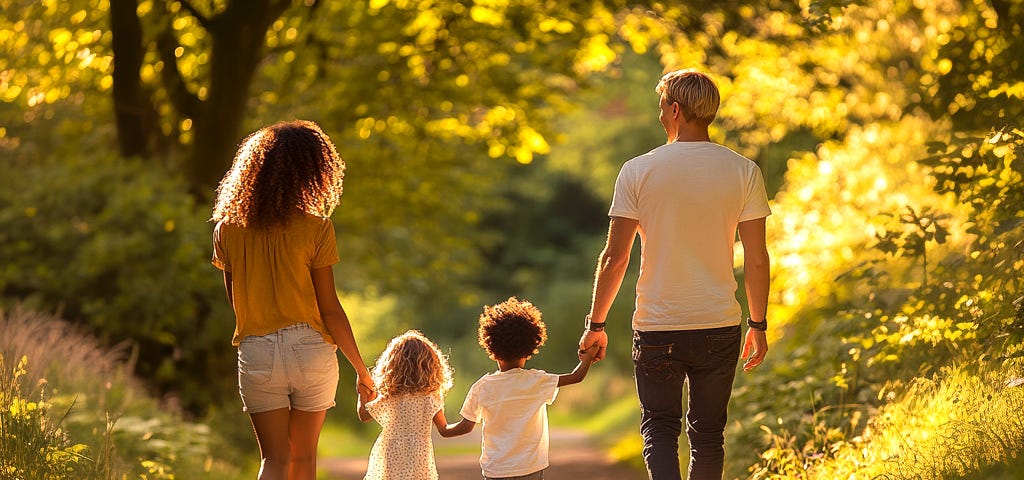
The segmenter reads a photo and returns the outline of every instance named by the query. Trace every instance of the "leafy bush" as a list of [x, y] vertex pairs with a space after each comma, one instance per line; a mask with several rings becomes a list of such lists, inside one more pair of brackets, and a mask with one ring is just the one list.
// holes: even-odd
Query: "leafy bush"
[[215, 270], [208, 263], [211, 225], [205, 208], [196, 204], [180, 177], [157, 164], [131, 160], [119, 160], [110, 155], [83, 155], [66, 158], [16, 159], [3, 163], [1, 175], [18, 188], [0, 189], [0, 305], [18, 303], [40, 311], [57, 312], [71, 322], [86, 325], [111, 345], [128, 339], [136, 345], [138, 371], [141, 376], [165, 392], [176, 391], [185, 405], [196, 411], [233, 391], [233, 353], [228, 344], [232, 318]]

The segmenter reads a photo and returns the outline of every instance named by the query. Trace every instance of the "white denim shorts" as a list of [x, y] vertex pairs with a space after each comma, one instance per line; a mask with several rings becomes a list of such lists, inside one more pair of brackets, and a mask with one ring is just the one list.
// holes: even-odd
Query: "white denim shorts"
[[309, 412], [323, 411], [334, 406], [339, 374], [336, 346], [325, 342], [321, 334], [305, 323], [298, 323], [281, 329], [268, 335], [244, 337], [238, 348], [238, 372], [239, 390], [245, 412], [258, 413], [283, 408]]

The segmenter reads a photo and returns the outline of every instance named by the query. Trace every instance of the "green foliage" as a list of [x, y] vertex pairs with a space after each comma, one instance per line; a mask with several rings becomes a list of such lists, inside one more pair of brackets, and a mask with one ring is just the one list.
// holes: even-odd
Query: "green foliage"
[[[24, 462], [19, 468], [48, 469], [53, 473], [19, 476], [12, 478], [63, 478], [108, 480], [118, 478], [199, 478], [222, 479], [250, 477], [249, 472], [239, 467], [243, 454], [255, 460], [255, 447], [248, 424], [240, 414], [232, 420], [202, 423], [187, 420], [178, 407], [152, 398], [132, 375], [124, 360], [126, 352], [102, 348], [98, 341], [77, 328], [51, 316], [22, 309], [0, 312], [0, 358], [23, 358], [13, 377], [7, 366], [3, 367], [0, 416], [4, 419], [0, 462]], [[244, 432], [246, 442], [239, 442], [229, 436], [234, 432]]]
[[[161, 389], [179, 391], [190, 408], [206, 405], [232, 391], [230, 382], [218, 382], [213, 389], [207, 378], [232, 378], [233, 365], [228, 339], [231, 315], [222, 296], [223, 288], [209, 262], [210, 225], [205, 221], [209, 214], [188, 195], [183, 180], [158, 165], [97, 155], [92, 157], [78, 156], [9, 159], [1, 166], [5, 180], [20, 187], [0, 191], [0, 266], [0, 294], [5, 305], [21, 302], [27, 307], [48, 311], [59, 310], [65, 318], [91, 327], [112, 344], [129, 338], [138, 345], [138, 373]], [[211, 377], [195, 376], [200, 371]]]

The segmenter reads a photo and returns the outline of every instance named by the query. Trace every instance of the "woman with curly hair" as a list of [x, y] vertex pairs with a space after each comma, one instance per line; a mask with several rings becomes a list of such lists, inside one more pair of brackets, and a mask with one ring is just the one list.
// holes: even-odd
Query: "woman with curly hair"
[[499, 371], [484, 375], [470, 388], [461, 410], [462, 420], [456, 424], [440, 426], [445, 421], [437, 422], [442, 437], [453, 437], [471, 432], [477, 423], [482, 422], [482, 449], [480, 461], [484, 478], [490, 480], [513, 478], [517, 480], [542, 480], [548, 465], [548, 427], [546, 406], [552, 403], [560, 387], [581, 382], [585, 377], [598, 350], [596, 346], [579, 353], [579, 362], [572, 373], [558, 375], [535, 369], [525, 369], [525, 364], [547, 340], [546, 327], [541, 318], [541, 312], [530, 302], [511, 297], [504, 302], [491, 306], [486, 306], [479, 318], [478, 340], [480, 345], [497, 364]]
[[452, 386], [452, 370], [446, 358], [435, 344], [418, 331], [411, 330], [392, 339], [376, 362], [373, 374], [378, 397], [371, 400], [372, 393], [360, 391], [359, 400], [359, 418], [365, 422], [374, 419], [383, 427], [371, 451], [365, 480], [379, 480], [438, 479], [429, 429], [432, 419], [439, 429], [445, 426], [443, 411], [444, 397]]
[[327, 409], [334, 406], [339, 373], [336, 351], [339, 347], [356, 372], [358, 391], [372, 392], [372, 381], [355, 342], [349, 320], [336, 294], [332, 265], [339, 260], [334, 228], [329, 216], [340, 201], [345, 165], [328, 136], [312, 121], [290, 121], [262, 128], [246, 137], [219, 186], [211, 220], [215, 222], [213, 264], [222, 271], [228, 300], [234, 310], [236, 322], [232, 344], [238, 348], [238, 383], [244, 411], [249, 414], [261, 452], [260, 480], [315, 479], [317, 444]]

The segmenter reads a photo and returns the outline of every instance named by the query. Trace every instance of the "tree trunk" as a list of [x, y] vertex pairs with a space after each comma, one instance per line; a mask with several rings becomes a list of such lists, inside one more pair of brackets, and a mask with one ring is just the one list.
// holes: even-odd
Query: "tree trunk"
[[187, 163], [187, 173], [193, 187], [198, 190], [208, 190], [217, 184], [230, 164], [243, 133], [241, 129], [250, 96], [250, 87], [258, 65], [263, 56], [264, 39], [268, 28], [286, 9], [289, 3], [285, 1], [270, 1], [237, 0], [230, 3], [227, 9], [210, 21], [209, 29], [212, 39], [212, 48], [210, 58], [210, 73], [207, 97], [201, 104], [193, 126], [194, 138], [193, 149]]
[[148, 156], [150, 147], [150, 141], [153, 135], [153, 106], [144, 94], [140, 72], [145, 52], [140, 21], [137, 15], [137, 0], [110, 0], [110, 20], [112, 36], [113, 66], [113, 76], [112, 95], [121, 156]]

